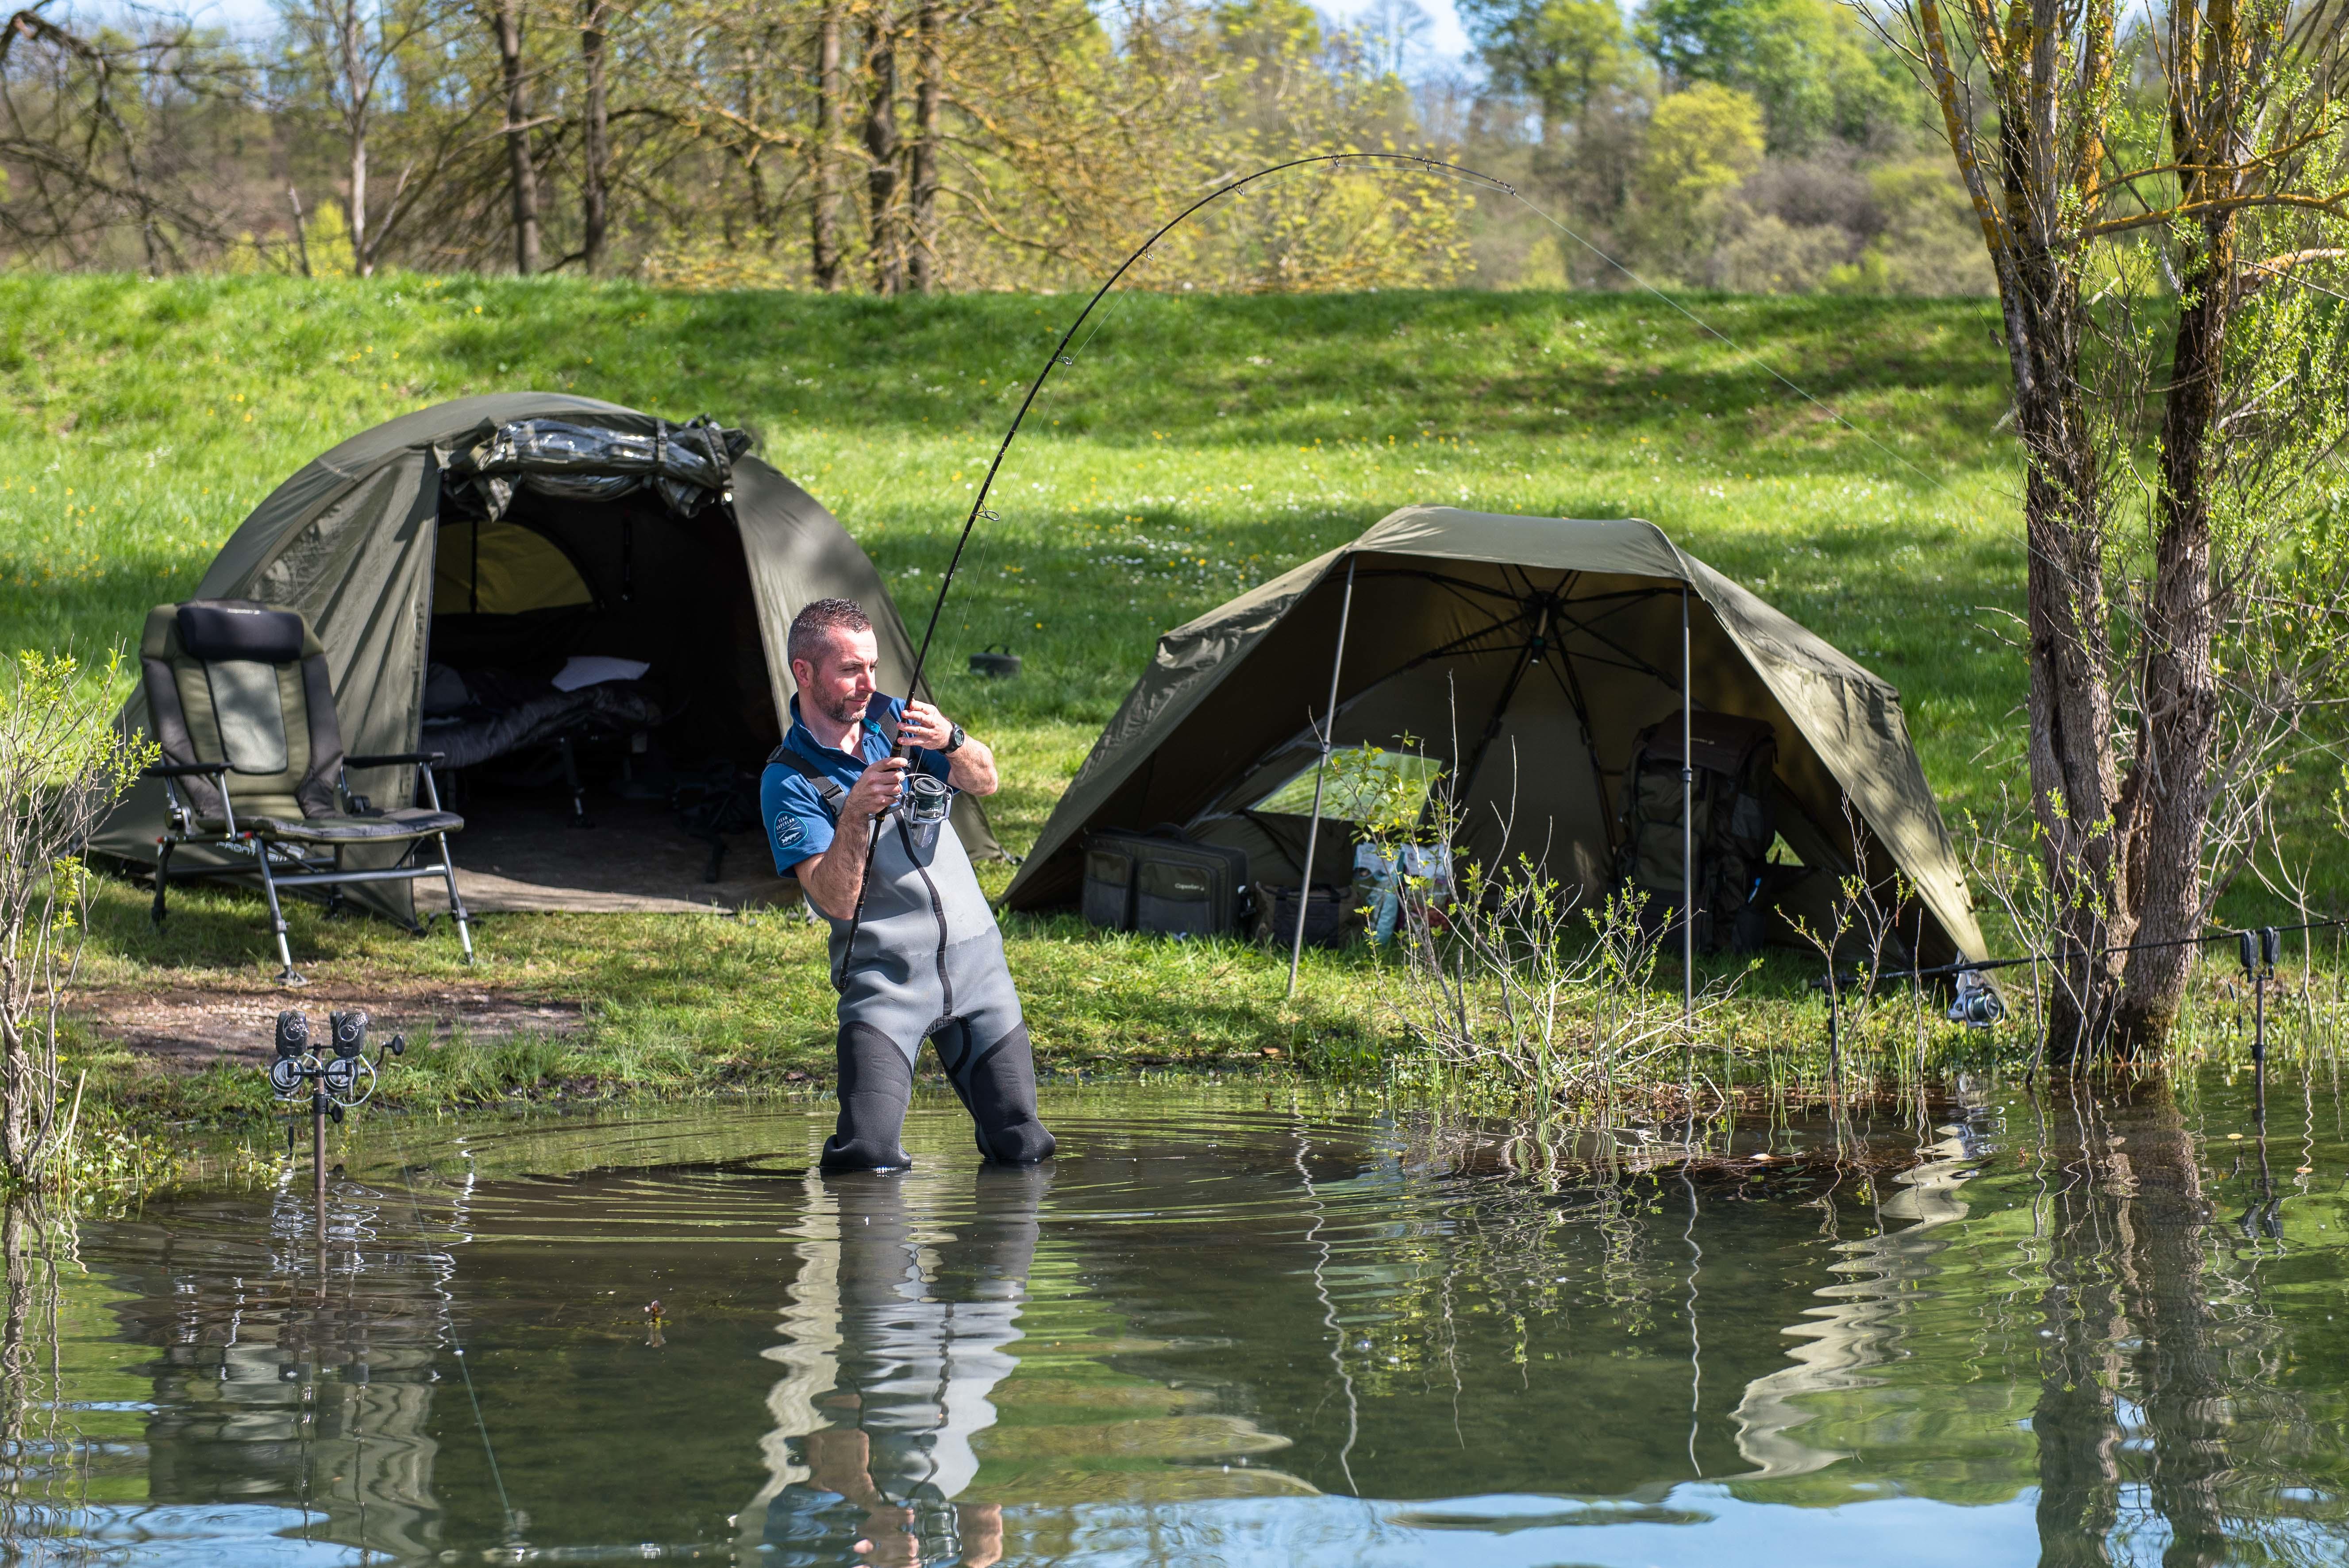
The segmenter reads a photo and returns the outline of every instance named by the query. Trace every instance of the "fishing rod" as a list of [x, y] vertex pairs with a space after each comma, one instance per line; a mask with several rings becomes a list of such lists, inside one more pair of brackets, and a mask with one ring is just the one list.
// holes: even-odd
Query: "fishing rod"
[[[2091, 950], [2085, 956], [2095, 958], [2124, 953], [2211, 945], [2257, 935], [2267, 940], [2282, 935], [2349, 926], [2349, 920], [2330, 918], [2291, 925], [2241, 929], [2230, 928], [2191, 937], [2104, 946]], [[2078, 954], [2075, 949], [2070, 953], [2043, 952], [1999, 959], [1966, 960], [1932, 967], [1899, 969], [1883, 971], [1884, 978], [1918, 981], [1986, 972], [2028, 965], [2053, 964]], [[1838, 978], [1858, 985], [1864, 977], [1854, 972]], [[1824, 982], [1815, 981], [1812, 989], [1819, 989]]]
[[1026, 418], [1054, 369], [1074, 365], [1068, 347], [1097, 306], [1133, 267], [1151, 254], [1158, 243], [1192, 215], [1222, 198], [1262, 180], [1294, 169], [1361, 162], [1382, 166], [1405, 166], [1461, 178], [1512, 197], [1518, 195], [1515, 186], [1477, 171], [1418, 155], [1381, 152], [1339, 152], [1296, 159], [1262, 169], [1216, 188], [1169, 220], [1124, 259], [1099, 287], [1062, 334], [1052, 353], [1031, 382], [981, 482], [938, 589], [908, 685], [909, 693], [918, 685], [945, 603], [969, 537], [979, 520], [996, 520], [997, 514], [986, 509], [986, 502], [998, 473]]
[[[1147, 256], [1164, 238], [1190, 217], [1217, 201], [1252, 184], [1292, 170], [1319, 166], [1333, 169], [1349, 164], [1421, 171], [1457, 178], [1513, 198], [1519, 195], [1514, 185], [1480, 171], [1416, 154], [1350, 151], [1312, 155], [1268, 166], [1216, 188], [1160, 226], [1109, 275], [1061, 335], [1048, 359], [1034, 377], [978, 488], [939, 586], [906, 687], [908, 701], [916, 698], [943, 610], [968, 544], [979, 520], [999, 520], [986, 504], [1009, 449], [1054, 369], [1075, 363], [1068, 349], [1080, 329], [1126, 274]], [[871, 823], [865, 862], [835, 984], [843, 983], [869, 891], [874, 853], [882, 828], [878, 815]], [[904, 757], [908, 749], [892, 733], [892, 757]]]

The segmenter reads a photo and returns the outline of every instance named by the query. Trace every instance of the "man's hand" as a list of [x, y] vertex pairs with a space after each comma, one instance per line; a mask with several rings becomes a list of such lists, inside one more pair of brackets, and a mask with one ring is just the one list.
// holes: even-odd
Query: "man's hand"
[[904, 794], [904, 777], [911, 763], [905, 759], [890, 755], [869, 764], [852, 787], [843, 806], [843, 823], [853, 817], [861, 822], [868, 822], [895, 805]]
[[898, 739], [905, 744], [935, 751], [942, 750], [951, 738], [952, 724], [934, 705], [919, 701], [908, 701], [901, 715], [898, 729]]
[[874, 820], [898, 802], [904, 794], [904, 777], [910, 764], [906, 759], [889, 756], [867, 765], [844, 799], [835, 836], [827, 850], [799, 862], [792, 870], [809, 901], [821, 912], [842, 921], [852, 919], [862, 893]]
[[[968, 734], [963, 744], [946, 756], [948, 766], [947, 782], [956, 789], [979, 795], [993, 794], [999, 784], [992, 750]], [[952, 738], [953, 725], [933, 704], [909, 700], [900, 716], [898, 736], [903, 744], [940, 753]]]

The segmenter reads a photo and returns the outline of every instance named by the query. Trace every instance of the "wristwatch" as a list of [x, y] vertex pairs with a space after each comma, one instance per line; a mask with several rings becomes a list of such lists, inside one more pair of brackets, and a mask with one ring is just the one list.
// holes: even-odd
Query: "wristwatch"
[[951, 725], [949, 735], [945, 744], [938, 749], [940, 754], [951, 754], [959, 749], [965, 742], [968, 737], [964, 727], [957, 723]]

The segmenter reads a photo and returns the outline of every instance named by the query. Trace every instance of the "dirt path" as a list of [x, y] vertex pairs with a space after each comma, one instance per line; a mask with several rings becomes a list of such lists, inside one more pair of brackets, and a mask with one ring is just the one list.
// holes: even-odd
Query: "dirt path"
[[526, 996], [491, 989], [419, 982], [411, 985], [367, 985], [353, 989], [318, 985], [295, 992], [269, 984], [207, 984], [202, 988], [147, 985], [86, 989], [77, 996], [68, 1014], [103, 1039], [118, 1042], [167, 1071], [194, 1073], [224, 1057], [260, 1063], [272, 1053], [275, 1016], [282, 1008], [300, 1008], [322, 1033], [328, 1012], [361, 1008], [371, 1015], [370, 1037], [380, 1042], [399, 1032], [417, 1042], [460, 1028], [475, 1040], [527, 1033], [566, 1033], [583, 1027], [587, 1018], [581, 1003]]

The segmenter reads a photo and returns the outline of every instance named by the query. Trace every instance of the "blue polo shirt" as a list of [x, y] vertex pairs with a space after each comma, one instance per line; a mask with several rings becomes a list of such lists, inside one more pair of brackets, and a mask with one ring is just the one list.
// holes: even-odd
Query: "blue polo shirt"
[[[760, 811], [768, 832], [778, 876], [790, 878], [799, 863], [827, 849], [834, 837], [834, 823], [812, 781], [781, 763], [770, 763], [762, 772]], [[851, 788], [868, 764], [889, 755], [891, 745], [883, 725], [894, 723], [905, 709], [903, 700], [876, 694], [859, 729], [862, 759], [822, 743], [802, 722], [797, 696], [791, 699], [792, 724], [783, 742], [845, 790]], [[946, 781], [951, 759], [936, 752], [916, 747], [910, 753], [913, 767]]]

